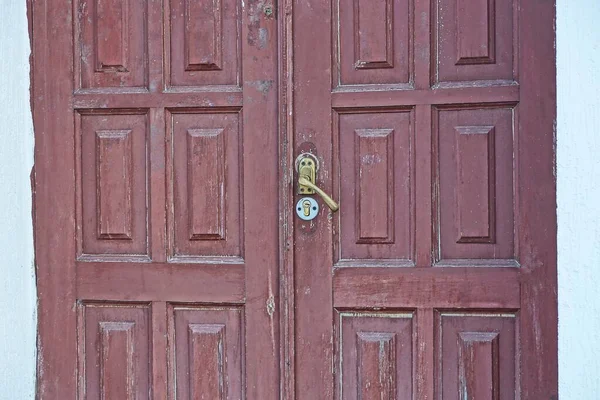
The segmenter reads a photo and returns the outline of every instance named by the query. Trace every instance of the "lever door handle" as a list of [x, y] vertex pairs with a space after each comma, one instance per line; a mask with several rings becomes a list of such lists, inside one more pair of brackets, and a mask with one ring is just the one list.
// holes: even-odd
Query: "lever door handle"
[[321, 189], [304, 176], [300, 176], [298, 181], [299, 185], [307, 187], [311, 189], [315, 192], [320, 195], [329, 208], [334, 212], [338, 211], [339, 205], [328, 195]]

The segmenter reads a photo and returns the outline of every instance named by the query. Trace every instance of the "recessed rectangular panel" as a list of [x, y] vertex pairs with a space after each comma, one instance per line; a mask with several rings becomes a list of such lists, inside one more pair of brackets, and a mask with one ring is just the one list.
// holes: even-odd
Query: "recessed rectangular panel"
[[222, 0], [203, 1], [185, 0], [185, 37], [186, 71], [203, 70], [222, 70]]
[[514, 8], [513, 1], [479, 0], [436, 0], [434, 7], [435, 45], [433, 49], [435, 68], [435, 82], [440, 83], [454, 83], [480, 81], [512, 81], [517, 77], [513, 62], [516, 58], [514, 40], [516, 29], [513, 16]]
[[206, 259], [208, 257], [220, 259], [242, 256], [242, 239], [241, 235], [243, 222], [241, 208], [241, 175], [239, 114], [235, 112], [209, 113], [183, 111], [169, 114], [168, 134], [171, 144], [168, 156], [171, 179], [169, 195], [169, 228], [170, 258], [182, 257], [189, 261]]
[[141, 258], [148, 256], [148, 245], [147, 224], [148, 206], [147, 157], [148, 136], [147, 115], [138, 111], [103, 110], [102, 112], [92, 112], [80, 114], [76, 117], [78, 141], [77, 157], [78, 203], [78, 257], [90, 257], [95, 260], [112, 259], [116, 256]]
[[357, 19], [354, 26], [355, 42], [355, 67], [358, 69], [371, 68], [393, 68], [393, 0], [376, 1], [362, 0], [354, 0], [354, 14]]
[[172, 377], [169, 390], [174, 399], [200, 399], [204, 398], [213, 400], [242, 399], [243, 331], [242, 321], [243, 315], [241, 308], [209, 308], [179, 305], [171, 307], [169, 315], [169, 346]]
[[[240, 36], [240, 14], [238, 8], [238, 2], [234, 0], [173, 0], [169, 2], [170, 9], [167, 30], [169, 34], [167, 68], [167, 78], [169, 86], [184, 86], [190, 89], [201, 86], [226, 85], [234, 85], [238, 87], [241, 68], [239, 34]], [[266, 46], [267, 40], [265, 29], [257, 29], [253, 44], [259, 46]]]
[[126, 90], [146, 88], [148, 80], [148, 54], [147, 50], [148, 34], [148, 4], [146, 0], [94, 0], [88, 1], [78, 0], [76, 4], [75, 23], [75, 71], [80, 75], [75, 78], [76, 89], [93, 89], [110, 88], [114, 90]]
[[205, 240], [209, 239], [224, 240], [225, 224], [225, 195], [224, 191], [225, 183], [225, 171], [224, 132], [222, 128], [216, 129], [188, 129], [187, 133], [188, 167], [188, 191], [189, 229], [189, 240]]
[[457, 211], [458, 243], [493, 243], [495, 238], [495, 160], [494, 147], [495, 139], [493, 126], [456, 126], [456, 132], [457, 172], [458, 184], [456, 191]]
[[95, 31], [96, 55], [95, 53], [96, 69], [97, 72], [106, 71], [114, 71], [127, 72], [128, 40], [129, 23], [128, 16], [129, 0], [98, 0], [95, 2], [97, 15], [97, 22]]
[[390, 85], [409, 86], [412, 73], [411, 61], [412, 53], [412, 28], [413, 20], [408, 0], [380, 0], [376, 1], [358, 0], [347, 2], [336, 0], [334, 4], [335, 31], [334, 36], [335, 44], [334, 87], [349, 85]]
[[413, 344], [413, 336], [412, 313], [362, 312], [343, 311], [337, 313], [336, 364], [338, 382], [336, 398], [347, 400], [384, 400], [407, 399], [412, 398]]
[[98, 215], [98, 239], [131, 239], [132, 229], [131, 201], [132, 197], [132, 143], [130, 130], [101, 130], [96, 132], [96, 167]]
[[496, 313], [442, 313], [437, 316], [438, 321], [435, 336], [436, 347], [435, 378], [440, 392], [437, 397], [449, 400], [475, 399], [496, 400], [505, 400], [514, 399], [518, 373], [517, 368], [516, 351], [518, 347], [516, 331], [516, 318], [514, 314]]
[[147, 398], [150, 388], [150, 336], [149, 309], [148, 305], [124, 304], [82, 304], [79, 310], [78, 333], [79, 393], [81, 399], [117, 399], [130, 400]]
[[339, 213], [339, 227], [336, 243], [336, 261], [351, 260], [367, 260], [371, 263], [377, 263], [377, 260], [411, 260], [413, 252], [413, 219], [414, 215], [412, 165], [413, 128], [411, 123], [412, 112], [408, 110], [391, 112], [345, 113], [339, 114], [338, 128], [339, 132], [334, 151], [339, 154], [339, 164], [335, 169], [339, 171], [340, 193], [340, 204], [344, 204]]
[[457, 32], [456, 36], [457, 42], [457, 64], [486, 64], [495, 62], [495, 0], [457, 0]]
[[441, 109], [437, 114], [437, 138], [434, 142], [434, 155], [438, 158], [435, 172], [436, 186], [440, 194], [433, 199], [437, 211], [434, 216], [436, 260], [452, 260], [469, 259], [468, 263], [478, 260], [507, 260], [515, 260], [514, 230], [515, 218], [514, 171], [513, 126], [513, 110], [509, 108], [481, 108], [477, 109]]
[[360, 219], [357, 224], [356, 243], [394, 243], [394, 237], [394, 129], [357, 129], [356, 134], [356, 141], [355, 148], [356, 154], [354, 162], [357, 169], [356, 173], [357, 181], [357, 210]]

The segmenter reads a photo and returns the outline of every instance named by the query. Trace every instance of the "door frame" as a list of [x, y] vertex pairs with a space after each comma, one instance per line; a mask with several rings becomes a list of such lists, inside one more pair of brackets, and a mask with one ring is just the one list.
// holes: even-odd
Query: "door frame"
[[[518, 12], [520, 59], [527, 50], [528, 64], [517, 63], [521, 89], [519, 112], [530, 117], [525, 121], [519, 119], [521, 132], [544, 131], [546, 135], [533, 137], [521, 134], [520, 181], [532, 182], [526, 189], [532, 194], [527, 198], [519, 197], [521, 212], [518, 231], [520, 242], [530, 251], [520, 256], [529, 267], [521, 282], [522, 315], [532, 321], [532, 330], [522, 331], [520, 351], [551, 361], [521, 366], [520, 388], [523, 398], [550, 398], [557, 392], [558, 380], [557, 316], [556, 205], [555, 149], [556, 101], [555, 1], [537, 0], [520, 1], [515, 5]], [[49, 251], [65, 232], [56, 227], [67, 227], [67, 234], [72, 234], [69, 224], [74, 225], [69, 212], [65, 213], [59, 206], [69, 199], [69, 190], [61, 190], [68, 179], [52, 173], [69, 161], [69, 146], [55, 146], [58, 138], [53, 132], [60, 132], [65, 123], [52, 117], [52, 109], [67, 106], [61, 85], [62, 79], [73, 79], [69, 68], [60, 68], [73, 63], [43, 45], [53, 33], [52, 15], [47, 12], [47, 0], [37, 1], [27, 0], [31, 43], [31, 104], [33, 113], [35, 142], [35, 164], [33, 177], [34, 199], [33, 211], [38, 309], [37, 398], [44, 398], [47, 391], [56, 393], [62, 382], [75, 379], [62, 364], [60, 355], [51, 350], [53, 341], [71, 342], [75, 352], [76, 330], [75, 325], [56, 323], [64, 316], [73, 312], [75, 293], [62, 293], [63, 285], [72, 286], [73, 275], [54, 275], [50, 265], [67, 261], [74, 254], [54, 254]], [[279, 157], [279, 216], [280, 260], [279, 264], [280, 358], [280, 395], [282, 399], [295, 399], [294, 281], [293, 248], [294, 217], [293, 208], [294, 103], [293, 98], [293, 0], [276, 0], [273, 5], [278, 22]], [[51, 68], [59, 69], [60, 79], [47, 79], [46, 72]], [[52, 37], [57, 45], [70, 45], [68, 37]], [[539, 312], [536, 304], [547, 304], [549, 312]], [[50, 377], [47, 371], [52, 370], [55, 378]], [[541, 174], [547, 179], [536, 179]]]

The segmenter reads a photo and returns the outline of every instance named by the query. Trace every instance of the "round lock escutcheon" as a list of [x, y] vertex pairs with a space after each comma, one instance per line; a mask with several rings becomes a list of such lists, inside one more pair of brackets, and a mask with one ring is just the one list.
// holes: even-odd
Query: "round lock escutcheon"
[[310, 221], [316, 217], [319, 211], [319, 206], [317, 202], [313, 198], [309, 197], [303, 197], [297, 202], [296, 207], [296, 212], [299, 218], [306, 221]]

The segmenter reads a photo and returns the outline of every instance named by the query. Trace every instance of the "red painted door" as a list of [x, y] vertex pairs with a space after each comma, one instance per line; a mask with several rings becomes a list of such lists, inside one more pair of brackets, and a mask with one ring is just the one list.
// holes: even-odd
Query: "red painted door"
[[40, 345], [38, 398], [43, 399], [277, 399], [279, 392], [279, 315], [274, 303], [278, 297], [278, 257], [277, 24], [272, 11], [257, 1], [129, 0], [32, 1], [34, 56], [34, 104], [36, 136], [36, 207]]
[[[36, 255], [39, 308], [38, 398], [43, 399], [487, 399], [555, 399], [557, 394], [556, 235], [553, 124], [555, 113], [553, 3], [543, 0], [320, 0], [267, 2], [255, 0], [31, 0], [33, 44], [33, 101], [36, 136], [35, 199]], [[334, 213], [318, 195], [300, 191], [296, 159], [303, 154], [319, 165], [313, 182], [340, 204]], [[304, 197], [316, 200], [319, 210], [298, 203]], [[299, 219], [297, 212], [317, 213], [313, 220]]]
[[321, 201], [322, 214], [310, 222], [295, 219], [294, 241], [295, 333], [295, 399], [490, 399], [557, 399], [555, 180], [553, 174], [553, 126], [555, 100], [552, 2], [507, 0], [379, 0], [329, 1], [309, 0], [293, 3], [293, 33], [294, 145], [292, 159], [304, 152], [313, 152], [318, 160], [317, 184], [339, 202], [340, 210], [332, 214]]

